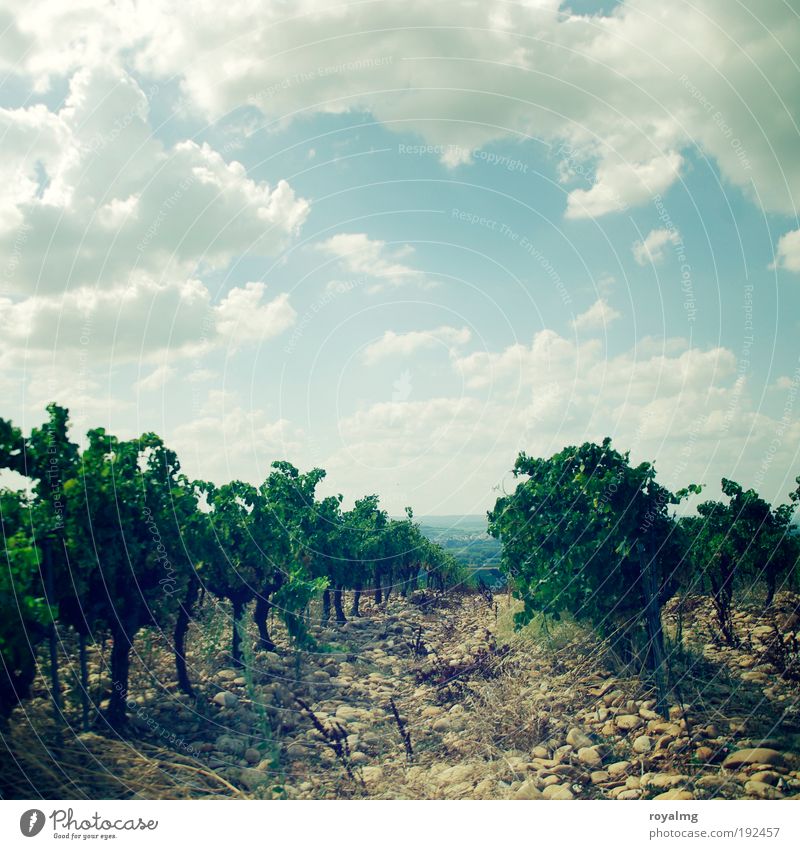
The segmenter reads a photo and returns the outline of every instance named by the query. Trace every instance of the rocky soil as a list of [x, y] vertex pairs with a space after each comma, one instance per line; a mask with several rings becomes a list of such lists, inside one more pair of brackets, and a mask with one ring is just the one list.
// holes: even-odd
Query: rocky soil
[[[509, 624], [508, 599], [465, 594], [438, 598], [419, 593], [409, 600], [392, 598], [384, 610], [365, 602], [361, 619], [312, 629], [323, 651], [295, 652], [279, 634], [277, 652], [250, 652], [247, 669], [233, 668], [222, 646], [228, 624], [222, 611], [209, 611], [192, 629], [188, 662], [199, 693], [195, 701], [176, 690], [168, 653], [152, 638], [140, 639], [132, 682], [130, 749], [144, 743], [159, 750], [147, 757], [153, 771], [171, 772], [173, 782], [155, 789], [125, 777], [115, 795], [178, 795], [175, 786], [184, 782], [187, 794], [267, 798], [582, 799], [800, 798], [800, 686], [793, 676], [797, 597], [783, 594], [768, 617], [753, 609], [738, 614], [737, 629], [743, 644], [731, 649], [714, 640], [710, 606], [705, 598], [667, 610], [666, 624], [673, 637], [680, 626], [683, 647], [671, 656], [673, 694], [667, 717], [656, 713], [654, 694], [629, 670], [623, 670], [604, 646], [577, 628], [548, 636], [536, 627], [515, 635]], [[32, 747], [31, 732], [47, 722], [49, 707], [42, 696], [12, 721], [12, 747]], [[91, 754], [84, 768], [119, 773], [98, 729], [63, 743]], [[101, 692], [105, 685], [99, 648], [93, 652], [92, 684]], [[73, 781], [73, 786], [60, 788], [65, 797], [98, 792]], [[76, 701], [68, 686], [64, 694], [68, 707]]]

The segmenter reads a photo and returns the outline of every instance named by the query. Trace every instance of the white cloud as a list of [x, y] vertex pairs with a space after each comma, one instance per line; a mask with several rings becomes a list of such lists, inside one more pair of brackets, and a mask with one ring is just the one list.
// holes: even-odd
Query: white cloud
[[798, 139], [794, 114], [796, 70], [785, 58], [800, 51], [800, 21], [782, 4], [699, 0], [681, 9], [680, 32], [659, 0], [627, 0], [605, 16], [565, 15], [560, 0], [539, 0], [512, 5], [462, 4], [454, 27], [451, 5], [426, 2], [341, 4], [336, 0], [301, 0], [290, 9], [277, 0], [231, 0], [224, 8], [165, 2], [144, 7], [125, 7], [115, 19], [116, 6], [98, 0], [91, 15], [81, 6], [15, 4], [16, 20], [8, 36], [8, 62], [40, 82], [56, 69], [73, 67], [111, 53], [129, 55], [137, 69], [159, 79], [180, 79], [188, 102], [212, 120], [246, 104], [259, 108], [276, 127], [311, 113], [369, 112], [390, 127], [419, 133], [428, 143], [439, 144], [454, 166], [452, 150], [474, 151], [500, 138], [532, 135], [557, 144], [568, 143], [570, 160], [597, 167], [594, 187], [572, 189], [567, 212], [572, 217], [601, 214], [647, 199], [677, 179], [684, 150], [696, 145], [716, 160], [725, 178], [774, 211], [792, 213], [797, 204], [800, 163], [793, 154]]
[[78, 68], [116, 59], [142, 35], [155, 21], [154, 10], [132, 2], [117, 3], [94, 0], [76, 0], [67, 4], [49, 0], [30, 2], [26, 0], [4, 0], [0, 15], [0, 69], [30, 77], [37, 92], [47, 91], [54, 79], [60, 79]]
[[135, 391], [154, 392], [163, 388], [169, 381], [177, 373], [175, 369], [165, 364], [161, 364], [153, 369], [149, 374], [139, 379], [134, 385]]
[[634, 259], [639, 265], [643, 266], [649, 263], [655, 264], [663, 260], [664, 256], [663, 247], [668, 244], [676, 245], [680, 243], [680, 234], [675, 229], [655, 229], [650, 231], [644, 240], [635, 242], [632, 247]]
[[678, 178], [684, 151], [695, 145], [716, 160], [724, 177], [772, 211], [794, 213], [800, 180], [795, 114], [796, 70], [785, 58], [800, 52], [800, 21], [784, 4], [698, 0], [682, 9], [680, 31], [659, 0], [625, 0], [608, 16], [566, 14], [560, 0], [533, 0], [515, 5], [471, 4], [459, 6], [459, 26], [453, 26], [451, 5], [425, 2], [340, 4], [337, 0], [301, 0], [290, 8], [278, 0], [232, 0], [223, 7], [210, 2], [187, 5], [171, 0], [147, 5], [96, 0], [66, 4], [7, 0], [0, 52], [0, 65], [30, 79], [41, 90], [76, 69], [121, 60], [153, 79], [179, 80], [188, 104], [212, 121], [246, 104], [260, 109], [276, 128], [311, 113], [369, 112], [389, 127], [418, 133], [429, 143], [443, 145], [443, 156], [454, 166], [453, 150], [474, 151], [502, 138], [532, 135], [562, 147], [559, 157], [571, 161], [564, 173], [595, 168], [594, 186], [569, 191], [568, 216], [600, 215], [643, 201]]
[[774, 260], [770, 267], [772, 269], [783, 268], [789, 271], [800, 272], [800, 229], [785, 234], [779, 239]]
[[[527, 408], [526, 396], [539, 405], [538, 419], [546, 412], [548, 422], [561, 421], [566, 432], [558, 433], [546, 427], [548, 437], [565, 443], [576, 438], [586, 438], [596, 428], [625, 433], [629, 442], [638, 422], [646, 421], [648, 438], [669, 440], [684, 435], [694, 415], [729, 412], [728, 404], [736, 391], [736, 358], [728, 349], [720, 348], [703, 351], [679, 344], [679, 340], [665, 340], [660, 352], [654, 351], [654, 339], [617, 357], [607, 358], [598, 340], [582, 343], [571, 342], [548, 329], [535, 334], [530, 346], [517, 344], [501, 351], [472, 355], [456, 361], [456, 365], [467, 378], [469, 387], [491, 389], [493, 396], [507, 403], [513, 398], [518, 414]], [[746, 432], [745, 422], [730, 420], [726, 426], [732, 431]]]
[[289, 302], [289, 296], [285, 293], [279, 295], [271, 301], [265, 301], [266, 285], [261, 282], [251, 282], [242, 287], [234, 288], [215, 310], [218, 334], [225, 339], [227, 344], [236, 349], [243, 343], [263, 341], [281, 333], [295, 323], [296, 312]]
[[485, 507], [485, 496], [511, 466], [518, 450], [545, 457], [567, 445], [610, 436], [621, 450], [631, 449], [632, 461], [655, 460], [661, 481], [674, 489], [693, 481], [708, 484], [713, 493], [723, 475], [757, 486], [770, 498], [785, 497], [790, 468], [796, 468], [796, 445], [800, 435], [800, 423], [782, 424], [757, 409], [746, 381], [737, 372], [737, 357], [728, 348], [693, 349], [685, 339], [649, 340], [617, 356], [608, 357], [599, 341], [576, 342], [544, 329], [528, 343], [453, 358], [454, 366], [465, 377], [466, 395], [399, 402], [380, 401], [340, 419], [339, 446], [323, 463], [340, 489], [350, 494], [368, 490], [378, 475], [391, 504], [412, 503], [427, 512], [478, 512]]
[[164, 279], [184, 280], [200, 265], [209, 269], [225, 267], [235, 255], [270, 255], [282, 248], [303, 222], [309, 207], [283, 180], [274, 187], [250, 179], [241, 163], [227, 161], [208, 145], [187, 140], [168, 147], [155, 139], [149, 121], [149, 104], [145, 93], [130, 75], [111, 65], [80, 69], [71, 79], [68, 97], [58, 113], [40, 106], [0, 111], [0, 133], [4, 133], [4, 155], [0, 173], [5, 178], [0, 211], [0, 250], [14, 257], [13, 272], [5, 276], [14, 292], [54, 291], [99, 285], [111, 288], [125, 284], [133, 269]]
[[594, 183], [590, 189], [574, 189], [568, 194], [566, 218], [577, 219], [598, 217], [611, 212], [623, 211], [630, 206], [642, 203], [666, 190], [679, 175], [682, 159], [678, 153], [671, 151], [666, 154], [642, 162], [625, 160], [615, 157], [618, 161], [604, 161], [597, 167]]
[[103, 426], [114, 432], [126, 431], [130, 436], [134, 435], [128, 427], [135, 407], [129, 396], [121, 397], [114, 392], [112, 384], [114, 375], [107, 367], [103, 368], [89, 359], [80, 363], [69, 363], [60, 358], [51, 357], [50, 361], [25, 371], [26, 380], [22, 381], [12, 371], [15, 393], [19, 393], [19, 405], [23, 410], [36, 411], [32, 421], [39, 422], [43, 420], [43, 410], [49, 402], [57, 402], [68, 409], [75, 436], [82, 436], [89, 428]]
[[[62, 399], [85, 411], [124, 407], [125, 399], [101, 397], [101, 383], [74, 367], [84, 353], [97, 368], [116, 362], [143, 362], [142, 391], [170, 378], [172, 356], [260, 341], [290, 326], [295, 314], [286, 295], [253, 283], [238, 285], [217, 305], [203, 279], [242, 255], [275, 255], [304, 222], [309, 207], [286, 183], [266, 184], [232, 161], [210, 146], [173, 135], [186, 116], [210, 122], [248, 105], [230, 123], [278, 130], [317, 113], [368, 113], [391, 131], [414, 134], [441, 147], [445, 165], [466, 170], [472, 152], [497, 142], [534, 137], [550, 145], [563, 179], [565, 214], [574, 219], [613, 213], [667, 191], [691, 161], [711, 157], [726, 186], [740, 187], [768, 211], [795, 215], [800, 196], [795, 67], [786, 57], [800, 55], [800, 21], [785, 4], [699, 0], [681, 8], [680, 25], [662, 0], [627, 0], [603, 17], [564, 14], [560, 0], [459, 4], [456, 27], [451, 3], [341, 3], [336, 0], [236, 0], [220, 3], [5, 0], [0, 11], [0, 69], [14, 91], [31, 89], [62, 105], [0, 109], [0, 248], [4, 288], [0, 326], [1, 365], [30, 365], [28, 399]], [[733, 354], [725, 349], [693, 350], [681, 340], [644, 340], [631, 352], [608, 359], [600, 339], [569, 340], [550, 330], [502, 350], [450, 355], [471, 396], [378, 405], [348, 419], [347, 453], [334, 456], [345, 475], [353, 456], [397, 469], [432, 492], [485, 492], [520, 446], [538, 452], [609, 433], [637, 456], [656, 458], [673, 477], [713, 480], [717, 471], [754, 476], [763, 457], [784, 470], [796, 465], [797, 426], [773, 421], [753, 407]], [[302, 437], [287, 421], [218, 397], [179, 434], [197, 453], [198, 466], [225, 479], [227, 467], [259, 477], [262, 462], [301, 446]], [[343, 232], [322, 246], [333, 263], [372, 290], [428, 281], [413, 265], [412, 249]], [[800, 231], [792, 231], [776, 244], [775, 267], [800, 272]], [[447, 341], [396, 333], [383, 348], [412, 351]], [[614, 318], [611, 307], [596, 305], [576, 319], [576, 327], [593, 330]], [[172, 107], [174, 86], [181, 89], [180, 117], [163, 129], [153, 126]], [[655, 262], [664, 251], [650, 233], [640, 247]], [[782, 440], [777, 452], [764, 448], [778, 431]], [[365, 488], [374, 489], [375, 475], [364, 473]], [[219, 433], [225, 434], [226, 451], [217, 453]], [[792, 392], [784, 379], [772, 392]]]
[[447, 326], [441, 326], [428, 331], [414, 331], [402, 333], [397, 333], [393, 331], [386, 331], [382, 337], [365, 348], [363, 355], [366, 363], [373, 364], [385, 358], [407, 357], [421, 350], [439, 347], [443, 347], [449, 351], [470, 341], [472, 335], [467, 327], [458, 328]]
[[[365, 287], [371, 295], [392, 286], [399, 286], [409, 282], [425, 283], [424, 275], [419, 271], [405, 264], [401, 260], [413, 253], [413, 249], [407, 245], [396, 247], [387, 246], [384, 241], [370, 239], [365, 233], [340, 233], [323, 241], [316, 246], [318, 250], [336, 259], [347, 273], [354, 275], [363, 280], [374, 281]], [[334, 281], [330, 284], [331, 288], [348, 286], [347, 281]]]
[[96, 362], [161, 362], [166, 351], [177, 358], [226, 346], [234, 348], [274, 336], [291, 326], [296, 314], [284, 292], [270, 299], [262, 282], [232, 288], [219, 305], [213, 305], [209, 291], [200, 280], [189, 280], [181, 284], [161, 283], [141, 273], [124, 288], [102, 289], [81, 288], [61, 295], [36, 296], [17, 302], [0, 298], [0, 362], [8, 366], [51, 362], [55, 357], [66, 362], [74, 362], [88, 355]]
[[176, 427], [167, 437], [167, 442], [179, 453], [182, 465], [192, 476], [220, 482], [236, 478], [256, 483], [263, 482], [273, 459], [294, 458], [304, 445], [303, 433], [284, 418], [272, 419], [263, 409], [243, 407], [235, 394], [214, 390], [209, 392], [204, 406], [193, 419]]
[[609, 324], [621, 317], [621, 314], [607, 303], [605, 299], [599, 298], [591, 307], [571, 321], [571, 325], [577, 332], [588, 331], [607, 328]]
[[468, 387], [473, 389], [489, 387], [508, 382], [512, 385], [519, 385], [525, 375], [547, 375], [549, 380], [569, 381], [577, 365], [586, 362], [594, 362], [600, 355], [601, 349], [599, 340], [589, 340], [576, 346], [553, 330], [545, 330], [536, 334], [530, 346], [519, 343], [509, 346], [500, 352], [478, 352], [454, 359], [454, 365]]
[[[54, 110], [41, 105], [0, 110], [0, 135], [4, 144], [0, 165], [0, 246], [4, 291], [0, 299], [0, 361], [4, 368], [22, 368], [31, 388], [50, 386], [51, 398], [60, 384], [52, 379], [54, 361], [72, 367], [86, 357], [97, 367], [136, 361], [165, 364], [164, 353], [179, 357], [224, 346], [236, 347], [279, 334], [295, 320], [287, 294], [267, 295], [263, 282], [234, 286], [217, 306], [201, 277], [227, 267], [234, 257], [273, 255], [285, 246], [304, 221], [309, 207], [284, 180], [273, 186], [251, 178], [239, 162], [228, 162], [212, 147], [189, 140], [166, 144], [157, 139], [151, 124], [149, 95], [135, 78], [120, 66], [116, 43], [102, 16], [92, 19], [89, 6], [73, 7], [73, 14], [83, 18], [83, 49], [75, 45], [74, 55], [58, 41], [78, 26], [48, 4], [38, 18], [22, 8], [16, 28], [28, 29], [34, 55], [26, 53], [23, 65], [43, 86], [63, 59], [65, 69], [75, 64], [63, 104]], [[169, 373], [157, 371], [139, 381], [139, 389], [151, 392]], [[103, 51], [98, 32], [110, 38]], [[86, 393], [78, 386], [73, 404]]]

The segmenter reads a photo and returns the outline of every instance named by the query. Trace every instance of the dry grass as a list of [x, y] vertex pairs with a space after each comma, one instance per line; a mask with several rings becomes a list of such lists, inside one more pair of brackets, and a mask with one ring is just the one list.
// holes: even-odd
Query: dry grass
[[561, 619], [557, 621], [542, 614], [536, 615], [530, 623], [518, 630], [514, 626], [514, 616], [524, 608], [522, 602], [508, 596], [498, 597], [497, 621], [493, 630], [499, 643], [506, 643], [516, 649], [533, 648], [538, 650], [559, 651], [585, 641], [590, 638], [596, 642], [596, 637], [567, 614], [562, 615]]
[[472, 682], [468, 701], [470, 721], [469, 738], [475, 742], [475, 754], [494, 759], [511, 749], [527, 753], [535, 746], [546, 742], [558, 732], [554, 725], [553, 704], [545, 694], [549, 690], [569, 691], [573, 682], [595, 674], [608, 660], [603, 646], [591, 632], [567, 616], [556, 622], [540, 616], [518, 631], [514, 626], [514, 614], [523, 607], [518, 601], [507, 598], [498, 599], [497, 620], [493, 629], [498, 643], [508, 645], [510, 649], [496, 675], [489, 679]]
[[135, 746], [121, 739], [112, 739], [91, 733], [74, 735], [67, 731], [60, 735], [53, 726], [35, 731], [28, 724], [18, 723], [0, 734], [0, 797], [5, 798], [123, 799], [200, 799], [241, 797], [242, 792], [201, 762], [170, 750], [138, 741]]

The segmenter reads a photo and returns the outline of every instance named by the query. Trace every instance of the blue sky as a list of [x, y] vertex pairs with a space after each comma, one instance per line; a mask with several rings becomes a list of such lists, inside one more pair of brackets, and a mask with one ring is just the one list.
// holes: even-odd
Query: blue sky
[[797, 474], [800, 257], [797, 65], [800, 25], [793, 6], [696, 2], [669, 16], [652, 0], [606, 3], [555, 2], [406, 4], [301, 2], [288, 16], [281, 4], [237, 2], [191, 14], [169, 3], [116, 10], [101, 1], [63, 8], [7, 3], [0, 24], [0, 129], [6, 153], [0, 192], [2, 413], [30, 427], [51, 399], [71, 407], [77, 432], [102, 423], [125, 436], [155, 429], [179, 450], [189, 474], [217, 479], [262, 479], [272, 458], [328, 468], [328, 488], [352, 498], [377, 490], [394, 513], [408, 503], [424, 514], [480, 513], [491, 506], [519, 450], [545, 455], [568, 444], [609, 435], [636, 459], [655, 460], [667, 485], [702, 482], [714, 493], [723, 474], [783, 499]]

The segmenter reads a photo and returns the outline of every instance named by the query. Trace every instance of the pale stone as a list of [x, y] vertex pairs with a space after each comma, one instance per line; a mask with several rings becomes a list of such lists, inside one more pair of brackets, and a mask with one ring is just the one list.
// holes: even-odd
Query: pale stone
[[224, 734], [217, 738], [216, 747], [219, 751], [235, 755], [239, 757], [243, 756], [247, 747], [245, 743], [242, 739], [230, 735]]
[[436, 779], [439, 784], [455, 784], [462, 783], [469, 780], [474, 776], [475, 768], [474, 764], [459, 764], [442, 770], [438, 775]]
[[660, 800], [664, 801], [669, 800], [689, 800], [694, 798], [694, 795], [690, 791], [677, 789], [671, 789], [655, 796], [653, 800]]
[[592, 740], [579, 728], [572, 728], [568, 733], [565, 741], [576, 749], [587, 748], [594, 745]]
[[574, 795], [566, 785], [550, 785], [541, 792], [544, 799], [553, 800], [570, 800], [574, 798]]
[[748, 764], [765, 764], [775, 766], [783, 766], [785, 762], [783, 755], [776, 750], [767, 748], [754, 748], [750, 749], [742, 749], [736, 752], [731, 753], [723, 762], [723, 767], [727, 769], [733, 769]]
[[615, 717], [615, 724], [620, 730], [629, 731], [640, 728], [644, 723], [641, 717], [631, 714], [623, 714]]
[[603, 758], [597, 748], [593, 746], [591, 747], [587, 747], [579, 748], [577, 754], [580, 761], [588, 766], [601, 766]]
[[662, 789], [671, 789], [688, 782], [688, 776], [680, 774], [650, 773], [640, 777], [641, 786]]
[[714, 749], [708, 746], [701, 746], [696, 749], [695, 756], [697, 760], [702, 763], [708, 763], [714, 759], [715, 753]]
[[532, 779], [526, 779], [513, 794], [513, 798], [517, 800], [539, 800], [545, 798], [542, 792], [538, 789], [534, 780]]
[[362, 769], [361, 772], [363, 779], [366, 784], [373, 784], [379, 782], [383, 777], [383, 771], [381, 767], [375, 766], [367, 766]]
[[253, 768], [245, 768], [240, 771], [239, 779], [244, 786], [251, 792], [270, 781], [270, 776], [263, 771]]
[[783, 795], [778, 789], [767, 783], [760, 781], [750, 780], [745, 783], [744, 788], [747, 793], [762, 799], [782, 799]]
[[216, 694], [213, 698], [214, 703], [222, 707], [231, 708], [236, 706], [238, 702], [237, 696], [232, 693], [225, 691]]
[[695, 786], [700, 789], [706, 789], [715, 790], [727, 785], [731, 785], [731, 779], [721, 775], [708, 775], [700, 778], [695, 781]]
[[337, 719], [347, 722], [351, 720], [357, 720], [363, 712], [348, 705], [343, 704], [338, 707], [335, 714]]
[[611, 776], [623, 775], [631, 765], [629, 761], [624, 760], [607, 765], [606, 769]]

